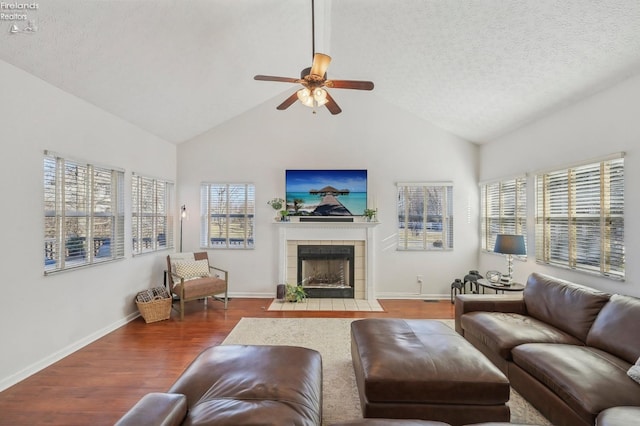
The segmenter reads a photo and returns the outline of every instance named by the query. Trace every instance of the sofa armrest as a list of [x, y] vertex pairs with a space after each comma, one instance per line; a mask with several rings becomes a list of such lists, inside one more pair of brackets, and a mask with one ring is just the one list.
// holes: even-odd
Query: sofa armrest
[[521, 293], [517, 295], [489, 294], [461, 294], [456, 296], [455, 305], [455, 329], [459, 334], [464, 335], [461, 324], [461, 317], [466, 313], [475, 311], [498, 312], [518, 313], [526, 316], [526, 306], [524, 302], [523, 296]]
[[187, 405], [186, 396], [182, 394], [162, 393], [148, 393], [141, 399], [114, 425], [119, 426], [153, 426], [157, 425], [168, 426], [176, 426], [182, 424], [187, 412]]

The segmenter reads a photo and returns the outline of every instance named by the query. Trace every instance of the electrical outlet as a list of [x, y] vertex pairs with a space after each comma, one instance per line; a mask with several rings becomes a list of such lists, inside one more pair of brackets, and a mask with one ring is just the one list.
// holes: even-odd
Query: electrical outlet
[[417, 275], [416, 277], [416, 281], [418, 284], [422, 284], [423, 282], [423, 275]]

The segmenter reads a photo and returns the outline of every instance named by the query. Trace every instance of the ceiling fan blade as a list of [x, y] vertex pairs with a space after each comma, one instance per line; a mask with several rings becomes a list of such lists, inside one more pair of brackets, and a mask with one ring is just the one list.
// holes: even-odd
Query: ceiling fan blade
[[298, 100], [297, 93], [298, 92], [295, 92], [283, 102], [279, 105], [277, 107], [278, 110], [284, 110], [286, 109]]
[[342, 111], [335, 101], [330, 95], [327, 91], [326, 96], [327, 102], [325, 105], [332, 115], [335, 115], [341, 113]]
[[265, 81], [287, 82], [292, 83], [299, 83], [300, 79], [284, 77], [271, 76], [261, 75], [258, 75], [254, 76], [254, 80]]
[[314, 75], [318, 76], [322, 78], [324, 77], [327, 69], [331, 61], [331, 57], [327, 55], [320, 53], [315, 53], [310, 73]]
[[374, 87], [374, 83], [370, 81], [346, 80], [327, 80], [324, 85], [331, 88], [346, 89], [369, 90], [373, 90]]

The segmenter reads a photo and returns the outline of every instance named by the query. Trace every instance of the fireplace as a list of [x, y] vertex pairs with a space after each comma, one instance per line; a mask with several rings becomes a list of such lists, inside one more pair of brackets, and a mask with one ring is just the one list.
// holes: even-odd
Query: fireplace
[[290, 222], [273, 222], [279, 231], [279, 282], [292, 284], [301, 282], [303, 278], [298, 276], [298, 246], [351, 246], [355, 249], [353, 259], [349, 267], [342, 266], [346, 276], [351, 280], [348, 284], [353, 292], [352, 299], [374, 300], [374, 282], [375, 247], [374, 228], [378, 223], [358, 221], [347, 223], [327, 223], [299, 222], [295, 215]]
[[354, 245], [297, 245], [297, 282], [302, 284], [308, 296], [314, 298], [354, 298], [354, 274], [355, 268]]

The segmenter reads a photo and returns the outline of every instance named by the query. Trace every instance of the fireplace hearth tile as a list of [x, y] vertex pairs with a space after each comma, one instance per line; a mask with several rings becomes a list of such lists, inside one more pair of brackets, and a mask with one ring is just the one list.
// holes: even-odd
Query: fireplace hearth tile
[[341, 311], [384, 312], [384, 310], [377, 300], [351, 299], [340, 298], [336, 299], [324, 298], [312, 299], [314, 298], [298, 303], [282, 302], [276, 299], [274, 299], [267, 310], [270, 311]]

